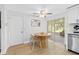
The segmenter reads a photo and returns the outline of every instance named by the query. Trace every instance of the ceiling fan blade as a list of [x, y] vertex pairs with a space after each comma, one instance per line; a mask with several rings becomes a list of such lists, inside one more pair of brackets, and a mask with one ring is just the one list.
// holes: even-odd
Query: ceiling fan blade
[[40, 16], [32, 15], [34, 17], [38, 17]]
[[53, 13], [46, 13], [51, 15]]
[[37, 13], [33, 13], [32, 16], [35, 17], [39, 17], [39, 14]]
[[31, 13], [34, 14], [39, 14], [37, 13]]

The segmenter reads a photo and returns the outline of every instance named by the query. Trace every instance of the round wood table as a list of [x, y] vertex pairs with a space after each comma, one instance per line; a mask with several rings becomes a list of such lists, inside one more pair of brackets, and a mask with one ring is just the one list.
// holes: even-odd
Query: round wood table
[[36, 34], [36, 35], [38, 38], [40, 42], [39, 43], [40, 48], [46, 48], [48, 45], [48, 35], [46, 34]]

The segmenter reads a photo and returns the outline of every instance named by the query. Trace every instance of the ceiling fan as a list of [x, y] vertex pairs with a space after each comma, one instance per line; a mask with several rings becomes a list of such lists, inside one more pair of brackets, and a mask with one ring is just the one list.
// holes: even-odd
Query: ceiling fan
[[33, 16], [38, 17], [46, 17], [47, 15], [51, 15], [53, 13], [49, 13], [47, 9], [41, 9], [40, 11], [36, 13], [32, 13]]

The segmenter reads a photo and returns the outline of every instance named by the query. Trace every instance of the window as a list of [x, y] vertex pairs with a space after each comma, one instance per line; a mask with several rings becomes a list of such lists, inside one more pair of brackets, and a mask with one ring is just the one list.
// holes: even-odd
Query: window
[[49, 20], [48, 23], [48, 30], [49, 34], [51, 32], [62, 32], [64, 29], [64, 18], [65, 17], [53, 20]]

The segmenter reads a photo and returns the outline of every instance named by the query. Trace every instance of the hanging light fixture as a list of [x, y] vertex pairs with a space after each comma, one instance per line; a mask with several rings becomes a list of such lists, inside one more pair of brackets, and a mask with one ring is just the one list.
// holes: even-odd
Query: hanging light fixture
[[40, 16], [45, 17], [46, 17], [48, 12], [47, 9], [44, 9], [40, 11]]
[[45, 9], [41, 9], [39, 13], [33, 13], [34, 15], [38, 15], [40, 17], [46, 17], [47, 15], [51, 15], [53, 13], [49, 13], [46, 7]]

